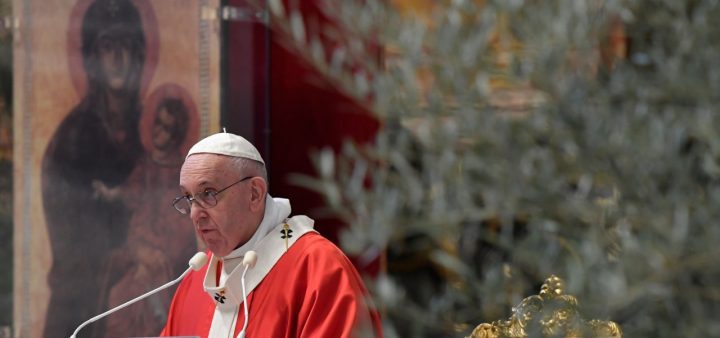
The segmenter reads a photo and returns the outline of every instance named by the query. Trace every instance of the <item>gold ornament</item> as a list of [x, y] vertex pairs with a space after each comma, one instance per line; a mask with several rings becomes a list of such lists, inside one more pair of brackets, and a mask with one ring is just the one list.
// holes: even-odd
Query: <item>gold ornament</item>
[[500, 320], [489, 323], [484, 323], [477, 326], [467, 338], [522, 338], [526, 337], [603, 338], [622, 338], [621, 328], [614, 322], [595, 319], [586, 321], [581, 318], [577, 309], [578, 301], [573, 295], [564, 295], [564, 284], [563, 280], [553, 275], [547, 279], [541, 288], [539, 295], [534, 295], [526, 298], [513, 310], [513, 314], [509, 320]]

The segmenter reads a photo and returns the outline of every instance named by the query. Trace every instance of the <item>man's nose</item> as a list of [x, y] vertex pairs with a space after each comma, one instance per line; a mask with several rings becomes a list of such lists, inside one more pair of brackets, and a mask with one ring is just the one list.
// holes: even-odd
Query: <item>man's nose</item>
[[195, 223], [202, 218], [207, 216], [206, 209], [196, 202], [192, 202], [194, 203], [191, 203], [190, 212], [190, 217], [193, 221]]

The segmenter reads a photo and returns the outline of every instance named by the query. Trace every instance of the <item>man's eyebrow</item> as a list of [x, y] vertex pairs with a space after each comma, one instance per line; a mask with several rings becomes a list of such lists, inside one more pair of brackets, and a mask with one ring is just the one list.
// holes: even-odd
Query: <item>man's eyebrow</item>
[[[202, 180], [198, 185], [198, 187], [202, 187], [201, 188], [206, 186], [211, 185], [211, 182], [210, 182], [206, 180]], [[182, 192], [188, 192], [189, 189], [185, 188], [181, 183], [179, 186], [179, 188], [181, 191]]]

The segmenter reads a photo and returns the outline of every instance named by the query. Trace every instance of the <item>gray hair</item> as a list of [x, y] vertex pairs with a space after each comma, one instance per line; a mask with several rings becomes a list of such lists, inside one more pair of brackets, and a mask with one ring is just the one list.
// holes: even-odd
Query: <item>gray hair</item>
[[268, 186], [269, 186], [267, 171], [265, 166], [263, 163], [250, 159], [239, 157], [231, 157], [231, 163], [239, 172], [243, 173], [247, 173], [250, 175], [258, 176], [263, 178]]

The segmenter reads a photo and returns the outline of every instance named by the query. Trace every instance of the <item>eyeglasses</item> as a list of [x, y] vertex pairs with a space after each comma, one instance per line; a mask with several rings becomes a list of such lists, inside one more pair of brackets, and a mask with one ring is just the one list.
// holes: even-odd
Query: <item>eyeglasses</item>
[[188, 195], [176, 197], [172, 203], [173, 207], [180, 213], [186, 215], [190, 214], [193, 203], [195, 203], [205, 209], [211, 208], [217, 205], [217, 200], [216, 196], [233, 186], [239, 183], [254, 177], [255, 176], [248, 176], [227, 186], [224, 188], [217, 191], [213, 189], [207, 189], [192, 196]]

